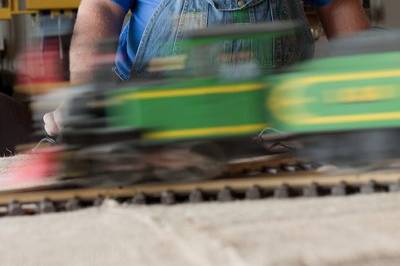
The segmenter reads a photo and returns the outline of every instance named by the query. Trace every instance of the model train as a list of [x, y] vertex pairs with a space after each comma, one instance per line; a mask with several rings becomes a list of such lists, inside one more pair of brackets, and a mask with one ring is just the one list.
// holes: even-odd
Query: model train
[[[279, 38], [297, 31], [293, 25], [283, 24], [277, 28], [263, 25], [236, 25], [223, 29], [225, 36], [214, 30], [207, 32], [197, 32], [192, 42], [185, 41], [191, 51], [183, 61], [190, 67], [183, 68], [186, 74], [179, 72], [157, 81], [144, 80], [115, 85], [101, 84], [80, 94], [70, 102], [71, 112], [67, 112], [62, 138], [74, 155], [67, 156], [65, 170], [68, 176], [116, 176], [123, 177], [122, 172], [140, 179], [149, 177], [182, 179], [212, 177], [221, 174], [226, 160], [251, 155], [263, 155], [276, 152], [265, 148], [265, 143], [286, 142], [294, 143], [295, 151], [298, 156], [323, 163], [362, 165], [381, 160], [398, 158], [400, 151], [397, 147], [400, 122], [398, 107], [400, 95], [400, 54], [395, 45], [385, 51], [369, 51], [361, 53], [318, 59], [298, 65], [289, 72], [279, 73], [270, 66], [255, 70], [254, 65], [260, 62], [258, 55], [250, 49], [255, 45], [248, 45], [250, 50], [229, 55], [230, 61], [226, 64], [226, 45], [222, 45], [222, 51], [215, 47], [216, 42], [232, 38], [239, 39], [250, 36], [252, 41], [258, 39], [271, 44]], [[208, 55], [194, 65], [190, 58], [199, 59], [198, 50], [204, 51], [209, 46], [214, 47]], [[373, 46], [378, 37], [361, 37], [362, 47]], [[398, 33], [376, 33], [399, 41]], [[208, 68], [199, 75], [198, 69], [204, 69], [211, 60], [212, 76]], [[257, 138], [261, 133], [263, 141]]]

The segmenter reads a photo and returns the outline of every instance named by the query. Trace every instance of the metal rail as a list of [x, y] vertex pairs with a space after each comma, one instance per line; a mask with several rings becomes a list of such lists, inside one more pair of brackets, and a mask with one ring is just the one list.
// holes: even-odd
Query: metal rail
[[286, 169], [279, 173], [264, 172], [260, 170], [258, 173], [249, 173], [245, 175], [222, 179], [187, 183], [149, 184], [141, 184], [125, 187], [92, 188], [49, 190], [26, 192], [6, 192], [0, 193], [0, 216], [13, 215], [22, 215], [52, 212], [69, 211], [87, 207], [96, 206], [102, 203], [104, 199], [113, 199], [123, 203], [159, 204], [194, 203], [210, 201], [227, 201], [249, 199], [308, 197], [318, 197], [332, 195], [346, 195], [358, 193], [392, 192], [400, 190], [400, 173], [396, 171], [380, 171], [351, 174], [325, 174], [314, 170], [289, 172], [294, 169]]

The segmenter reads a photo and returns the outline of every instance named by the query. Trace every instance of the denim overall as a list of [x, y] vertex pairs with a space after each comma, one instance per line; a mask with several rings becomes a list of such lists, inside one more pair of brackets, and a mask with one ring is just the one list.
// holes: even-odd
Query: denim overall
[[[304, 24], [303, 34], [295, 36], [280, 37], [272, 40], [271, 50], [272, 54], [268, 55], [268, 60], [274, 68], [293, 63], [299, 60], [311, 57], [313, 53], [313, 40], [308, 26], [303, 7], [300, 0], [162, 0], [145, 29], [137, 51], [135, 61], [133, 62], [132, 75], [139, 76], [143, 72], [146, 65], [152, 58], [175, 55], [180, 53], [179, 40], [183, 39], [185, 31], [204, 28], [219, 24], [240, 23], [257, 23], [290, 20], [295, 20]], [[129, 79], [130, 73], [116, 73], [123, 79]], [[237, 49], [232, 49], [236, 51], [240, 49], [240, 44]]]

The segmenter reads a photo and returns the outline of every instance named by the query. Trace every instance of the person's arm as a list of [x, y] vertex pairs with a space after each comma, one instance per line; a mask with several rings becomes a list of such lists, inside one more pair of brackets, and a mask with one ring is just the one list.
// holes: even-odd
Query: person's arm
[[369, 22], [361, 3], [363, 1], [357, 0], [331, 0], [333, 1], [329, 4], [320, 8], [319, 9], [319, 15], [325, 30], [326, 34], [328, 38], [332, 38], [344, 36], [353, 33], [361, 31], [369, 28]]
[[[82, 0], [79, 8], [70, 49], [70, 79], [72, 83], [83, 83], [91, 79], [92, 71], [96, 63], [96, 50], [99, 44], [102, 40], [112, 38], [117, 39], [122, 27], [123, 22], [126, 12], [122, 5], [118, 5], [111, 0]], [[61, 118], [60, 111], [58, 110], [45, 114], [43, 118], [45, 124], [44, 126], [47, 133], [51, 136], [57, 135], [61, 129]], [[117, 0], [128, 4], [130, 0]]]
[[79, 8], [70, 50], [70, 78], [72, 83], [81, 83], [89, 80], [92, 71], [95, 64], [95, 54], [96, 48], [101, 41], [105, 39], [117, 39], [122, 27], [123, 22], [126, 12], [122, 7], [111, 0], [82, 0]]

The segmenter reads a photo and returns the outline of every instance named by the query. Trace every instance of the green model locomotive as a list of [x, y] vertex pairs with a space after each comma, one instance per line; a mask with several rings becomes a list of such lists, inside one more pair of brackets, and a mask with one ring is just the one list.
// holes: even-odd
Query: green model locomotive
[[[198, 64], [190, 63], [191, 54], [184, 60], [189, 67], [185, 75], [178, 71], [158, 81], [144, 81], [121, 84], [113, 89], [98, 88], [80, 95], [80, 103], [84, 102], [87, 108], [79, 108], [81, 120], [69, 119], [64, 128], [64, 140], [75, 148], [74, 155], [69, 158], [67, 165], [79, 173], [89, 171], [91, 176], [101, 174], [107, 176], [116, 171], [121, 175], [121, 169], [130, 175], [139, 169], [141, 178], [145, 172], [154, 177], [154, 173], [187, 179], [189, 173], [196, 173], [195, 177], [211, 177], [221, 174], [225, 162], [230, 159], [250, 155], [263, 155], [273, 153], [265, 148], [265, 142], [294, 142], [297, 154], [303, 158], [330, 163], [365, 164], [375, 160], [396, 158], [400, 155], [397, 146], [390, 143], [398, 143], [400, 84], [400, 52], [395, 50], [346, 55], [314, 60], [299, 65], [289, 72], [280, 74], [271, 64], [256, 72], [254, 66], [261, 62], [251, 48], [255, 45], [244, 45], [251, 50], [241, 51], [232, 69], [232, 60], [226, 65], [225, 44], [223, 51], [213, 48], [214, 53]], [[231, 38], [235, 40], [250, 36], [250, 44], [255, 40], [272, 41], [295, 32], [296, 26], [286, 24], [281, 27], [271, 29], [260, 26], [235, 25], [235, 31], [225, 30], [228, 34], [220, 36], [214, 32], [210, 35], [199, 34], [202, 38], [185, 44], [198, 60], [197, 48], [204, 52], [207, 45]], [[213, 64], [213, 75], [206, 71], [198, 71], [199, 66], [203, 69], [210, 58]], [[255, 138], [264, 132], [264, 143]], [[238, 77], [237, 73], [248, 73]], [[181, 152], [184, 148], [190, 152]], [[193, 76], [194, 72], [202, 74]]]
[[[265, 60], [265, 50], [259, 49], [261, 44], [270, 47], [283, 36], [296, 35], [297, 24], [292, 23], [279, 24], [235, 25], [194, 32], [181, 45], [187, 53], [165, 58], [157, 58], [155, 63], [149, 61], [149, 68], [152, 73], [144, 73], [142, 79], [116, 85], [110, 83], [100, 84], [91, 89], [85, 90], [70, 102], [70, 112], [65, 118], [62, 140], [75, 150], [70, 159], [67, 168], [76, 170], [82, 164], [82, 173], [88, 170], [97, 172], [89, 175], [96, 176], [100, 173], [108, 177], [115, 169], [127, 168], [126, 173], [132, 172], [133, 166], [128, 167], [124, 162], [128, 159], [117, 159], [126, 156], [133, 162], [146, 161], [146, 165], [140, 165], [142, 177], [144, 169], [149, 169], [149, 174], [157, 171], [159, 177], [160, 163], [155, 165], [155, 161], [168, 161], [172, 164], [181, 165], [180, 170], [185, 170], [184, 176], [186, 181], [189, 172], [197, 172], [197, 176], [214, 176], [222, 172], [224, 163], [230, 160], [244, 157], [267, 154], [265, 148], [254, 138], [267, 128], [265, 101], [266, 91], [265, 75], [271, 75], [275, 67], [271, 61]], [[167, 172], [176, 179], [179, 175], [177, 169]], [[185, 64], [184, 68], [179, 67], [179, 59]], [[216, 163], [221, 168], [217, 171], [212, 165]]]

